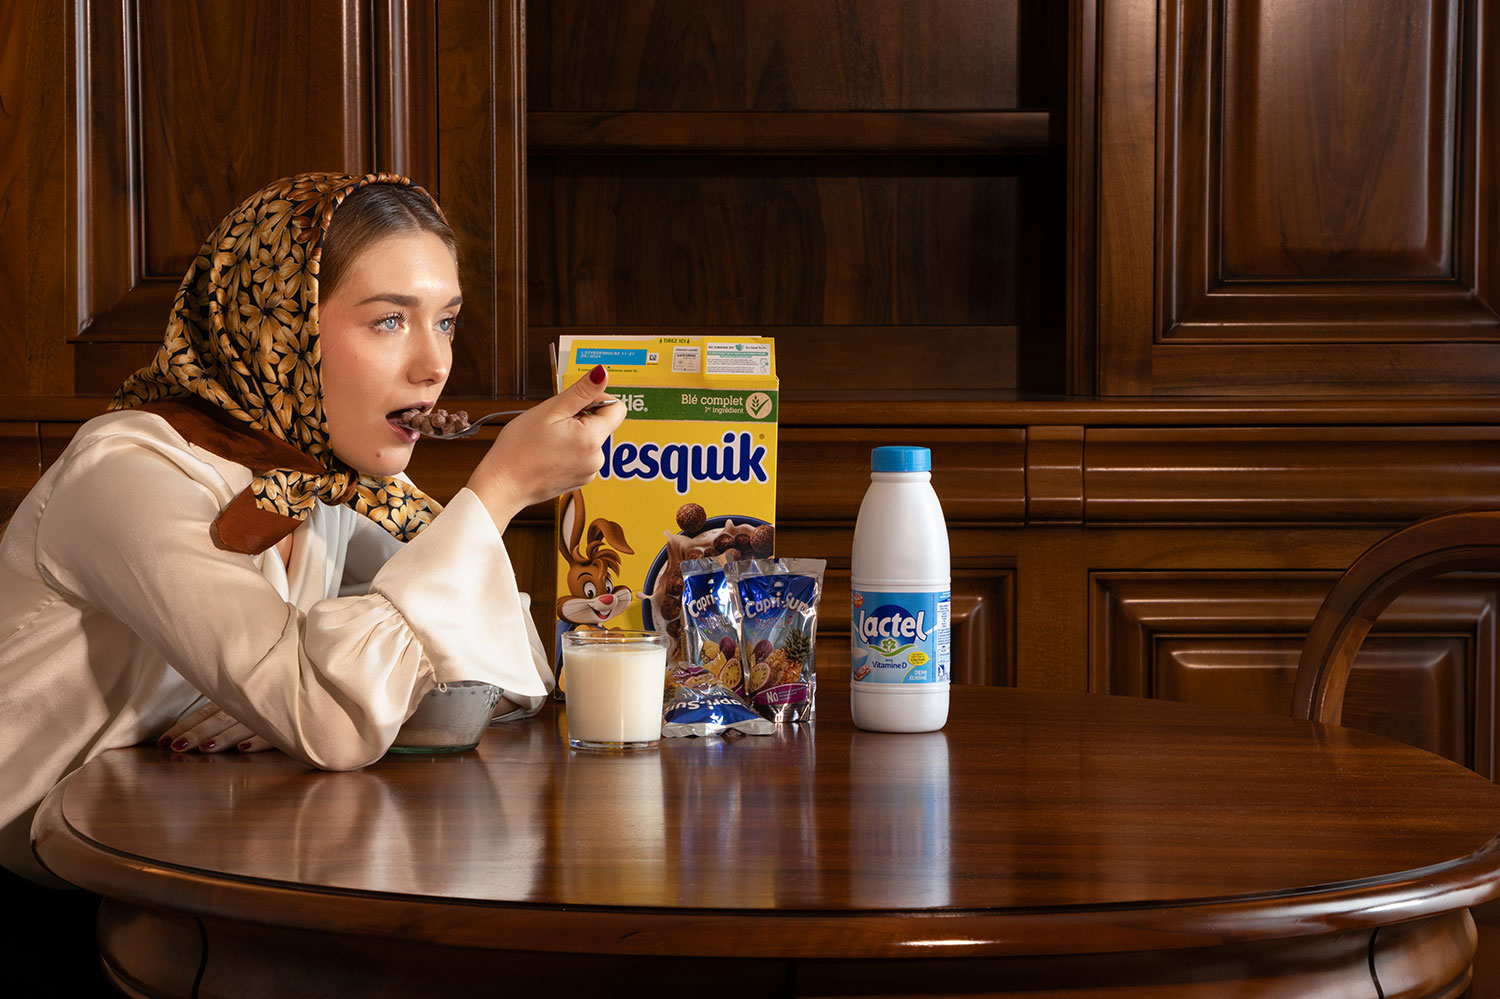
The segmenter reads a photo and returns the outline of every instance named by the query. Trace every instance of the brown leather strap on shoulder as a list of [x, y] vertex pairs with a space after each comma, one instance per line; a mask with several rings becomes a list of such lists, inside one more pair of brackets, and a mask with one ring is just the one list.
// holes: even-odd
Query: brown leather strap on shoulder
[[135, 408], [162, 417], [189, 442], [220, 457], [240, 463], [257, 472], [281, 469], [316, 475], [327, 471], [317, 460], [272, 435], [236, 419], [210, 403], [194, 397], [153, 400]]
[[211, 535], [215, 545], [221, 549], [254, 555], [265, 551], [283, 539], [299, 526], [301, 521], [264, 509], [257, 505], [251, 490], [247, 488], [235, 497], [211, 525]]
[[[322, 474], [325, 470], [316, 460], [271, 435], [233, 418], [222, 410], [200, 399], [184, 397], [151, 401], [135, 408], [162, 417], [187, 441], [220, 457], [242, 464], [259, 474], [273, 469], [285, 469], [308, 474]], [[258, 506], [248, 487], [224, 508], [214, 522], [210, 532], [215, 545], [221, 549], [254, 555], [263, 552], [294, 531], [301, 521]]]

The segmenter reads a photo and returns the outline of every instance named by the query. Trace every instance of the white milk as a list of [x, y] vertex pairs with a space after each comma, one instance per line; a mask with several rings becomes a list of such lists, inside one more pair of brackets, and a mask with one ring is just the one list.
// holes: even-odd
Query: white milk
[[926, 732], [942, 728], [948, 715], [950, 678], [951, 589], [949, 540], [940, 502], [930, 482], [931, 456], [929, 448], [917, 446], [884, 446], [872, 450], [870, 483], [859, 510], [852, 549], [851, 706], [853, 724], [862, 729], [887, 732]]
[[660, 739], [666, 665], [665, 644], [604, 643], [577, 647], [565, 642], [563, 667], [567, 686], [566, 714], [570, 741], [592, 744], [655, 743]]

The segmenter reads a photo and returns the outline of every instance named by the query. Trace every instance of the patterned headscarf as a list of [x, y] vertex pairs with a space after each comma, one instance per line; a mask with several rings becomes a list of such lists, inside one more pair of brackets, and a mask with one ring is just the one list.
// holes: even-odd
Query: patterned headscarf
[[360, 475], [333, 455], [323, 408], [318, 332], [318, 277], [323, 241], [335, 210], [351, 192], [369, 184], [396, 184], [427, 193], [403, 176], [381, 173], [358, 176], [312, 172], [279, 180], [249, 198], [221, 222], [199, 251], [177, 293], [163, 343], [151, 363], [128, 378], [111, 402], [111, 409], [141, 407], [198, 421], [219, 444], [208, 447], [249, 466], [257, 473], [250, 486], [222, 512], [214, 527], [216, 543], [231, 550], [259, 553], [286, 536], [308, 516], [317, 502], [347, 503], [404, 542], [434, 518], [441, 506], [401, 479]]

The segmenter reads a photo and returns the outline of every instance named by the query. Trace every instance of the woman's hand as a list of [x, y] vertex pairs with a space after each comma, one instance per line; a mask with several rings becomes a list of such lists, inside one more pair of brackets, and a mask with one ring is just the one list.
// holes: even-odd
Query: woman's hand
[[256, 752], [272, 748], [271, 744], [228, 715], [212, 702], [205, 702], [202, 706], [183, 717], [157, 740], [158, 747], [184, 753], [195, 749], [203, 753], [216, 753], [233, 747], [242, 752]]
[[591, 480], [602, 464], [602, 445], [627, 416], [623, 405], [612, 405], [583, 416], [583, 411], [606, 396], [607, 371], [599, 365], [587, 375], [563, 391], [508, 422], [467, 483], [487, 508], [502, 533], [512, 517], [528, 506], [548, 501]]

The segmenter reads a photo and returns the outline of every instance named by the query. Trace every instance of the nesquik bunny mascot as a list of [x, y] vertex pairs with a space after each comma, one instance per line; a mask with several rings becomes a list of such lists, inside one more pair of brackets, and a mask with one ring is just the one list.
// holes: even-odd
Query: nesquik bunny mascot
[[559, 549], [567, 564], [567, 594], [557, 601], [557, 618], [575, 628], [579, 626], [599, 627], [623, 614], [635, 596], [629, 588], [615, 584], [614, 579], [621, 569], [620, 553], [634, 554], [619, 524], [601, 517], [589, 522], [585, 532], [586, 513], [582, 492], [574, 489], [561, 497]]

